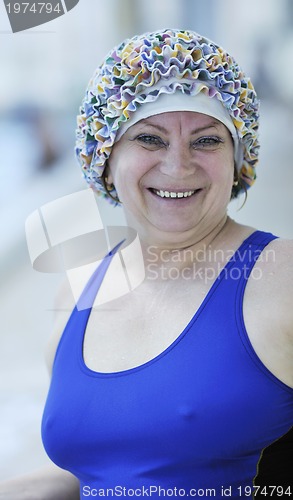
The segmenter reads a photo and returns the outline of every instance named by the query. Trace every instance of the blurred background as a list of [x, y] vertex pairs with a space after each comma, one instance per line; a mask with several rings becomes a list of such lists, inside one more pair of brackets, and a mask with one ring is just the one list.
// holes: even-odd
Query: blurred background
[[[146, 0], [80, 0], [79, 4], [66, 15], [32, 30], [12, 34], [3, 4], [0, 4], [0, 64], [2, 76], [0, 82], [0, 219], [1, 228], [0, 261], [1, 326], [0, 334], [0, 480], [31, 471], [48, 461], [40, 441], [40, 422], [49, 381], [44, 361], [44, 351], [52, 326], [55, 291], [65, 276], [37, 273], [31, 266], [26, 245], [24, 226], [27, 216], [43, 204], [86, 187], [74, 157], [76, 115], [88, 81], [97, 65], [110, 49], [125, 38], [141, 32], [170, 27], [193, 29], [222, 45], [232, 54], [252, 79], [261, 98], [261, 152], [257, 183], [249, 192], [246, 205], [238, 212], [241, 202], [232, 202], [230, 209], [231, 216], [240, 222], [273, 232], [285, 238], [293, 238], [292, 214], [293, 210], [293, 173], [291, 155], [292, 142], [293, 80], [292, 52], [293, 48], [293, 1], [287, 0]], [[106, 222], [121, 221], [119, 209], [101, 205]]]

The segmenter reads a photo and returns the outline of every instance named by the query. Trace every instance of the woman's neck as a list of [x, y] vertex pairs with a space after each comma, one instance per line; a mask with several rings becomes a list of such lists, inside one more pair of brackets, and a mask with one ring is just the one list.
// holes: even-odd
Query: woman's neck
[[236, 223], [226, 216], [222, 218], [222, 220], [211, 229], [207, 229], [205, 233], [199, 234], [194, 236], [193, 241], [189, 240], [180, 244], [176, 243], [172, 246], [169, 242], [165, 245], [161, 242], [157, 244], [144, 241], [141, 241], [143, 253], [146, 265], [152, 262], [156, 262], [157, 266], [163, 265], [165, 267], [169, 265], [174, 267], [174, 265], [180, 269], [181, 267], [185, 267], [194, 262], [198, 256], [202, 262], [204, 260], [204, 256], [208, 250], [209, 254], [218, 247], [222, 248], [225, 243], [227, 232], [228, 234]]

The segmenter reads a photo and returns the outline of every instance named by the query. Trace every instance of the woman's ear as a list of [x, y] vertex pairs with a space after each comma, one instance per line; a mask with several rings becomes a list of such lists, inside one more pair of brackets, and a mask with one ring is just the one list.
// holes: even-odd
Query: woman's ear
[[103, 179], [104, 177], [105, 181], [108, 185], [112, 185], [114, 184], [113, 179], [112, 173], [110, 168], [108, 162], [106, 162], [105, 167], [103, 174]]
[[121, 203], [116, 193], [115, 188], [113, 181], [113, 177], [110, 168], [108, 164], [106, 164], [105, 168], [101, 177], [101, 180], [106, 193], [110, 198], [118, 204]]

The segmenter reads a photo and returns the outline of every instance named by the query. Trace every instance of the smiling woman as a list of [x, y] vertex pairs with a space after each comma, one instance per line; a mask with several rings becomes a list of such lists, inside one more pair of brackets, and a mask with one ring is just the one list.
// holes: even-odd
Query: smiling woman
[[[108, 54], [91, 79], [78, 118], [76, 154], [86, 180], [93, 189], [124, 210], [128, 224], [138, 233], [144, 258], [145, 280], [132, 291], [96, 307], [74, 308], [65, 326], [59, 327], [52, 338], [48, 356], [52, 377], [42, 422], [43, 443], [51, 460], [78, 479], [81, 499], [89, 496], [89, 492], [114, 492], [121, 487], [126, 497], [147, 495], [157, 498], [163, 495], [193, 495], [237, 498], [243, 494], [252, 497], [264, 450], [288, 432], [293, 420], [292, 325], [292, 242], [281, 240], [269, 233], [239, 224], [227, 216], [228, 202], [255, 183], [258, 156], [258, 101], [253, 85], [230, 55], [215, 43], [192, 31], [164, 30], [135, 37], [122, 43]], [[98, 295], [101, 283], [111, 267], [102, 264], [95, 272], [91, 283]]]
[[[258, 157], [258, 100], [252, 84], [232, 57], [214, 43], [191, 31], [166, 30], [138, 36], [124, 42], [109, 54], [91, 79], [78, 118], [76, 153], [85, 178], [93, 189], [123, 208], [128, 224], [139, 234], [145, 265], [145, 281], [133, 291], [100, 307], [73, 312], [62, 335], [52, 371], [52, 381], [43, 417], [43, 441], [49, 456], [60, 466], [70, 471], [79, 479], [82, 497], [86, 488], [113, 488], [121, 483], [128, 491], [155, 486], [171, 490], [213, 489], [216, 498], [222, 498], [223, 488], [235, 497], [248, 489], [252, 493], [262, 451], [289, 430], [293, 416], [293, 378], [288, 338], [293, 319], [286, 289], [289, 285], [288, 256], [293, 244], [253, 228], [239, 225], [226, 216], [230, 200], [253, 185]], [[62, 331], [52, 340], [54, 354]], [[259, 258], [268, 252], [273, 251], [273, 258]], [[71, 422], [66, 418], [70, 407]]]

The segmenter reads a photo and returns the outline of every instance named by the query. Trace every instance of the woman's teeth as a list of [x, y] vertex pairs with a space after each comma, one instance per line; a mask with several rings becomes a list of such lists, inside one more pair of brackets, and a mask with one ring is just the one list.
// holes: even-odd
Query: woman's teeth
[[192, 196], [195, 192], [195, 190], [191, 191], [179, 192], [174, 192], [159, 190], [154, 190], [155, 194], [156, 194], [162, 198], [166, 197], [167, 198], [179, 198], [188, 197]]

